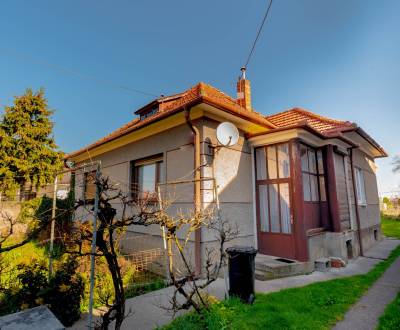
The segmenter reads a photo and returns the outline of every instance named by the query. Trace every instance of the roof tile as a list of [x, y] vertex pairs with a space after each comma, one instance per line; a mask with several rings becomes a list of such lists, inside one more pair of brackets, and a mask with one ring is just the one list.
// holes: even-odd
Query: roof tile
[[352, 122], [346, 121], [333, 119], [322, 116], [300, 108], [294, 108], [289, 110], [275, 114], [270, 115], [266, 116], [266, 120], [267, 119], [278, 127], [281, 128], [299, 125], [300, 123], [305, 123], [322, 134], [328, 134], [329, 131], [339, 131], [353, 126]]

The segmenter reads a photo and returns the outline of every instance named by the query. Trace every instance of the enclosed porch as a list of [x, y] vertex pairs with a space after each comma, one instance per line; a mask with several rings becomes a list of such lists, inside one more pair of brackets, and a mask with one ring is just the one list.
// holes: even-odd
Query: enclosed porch
[[342, 142], [333, 144], [332, 141], [319, 141], [306, 135], [301, 137], [297, 136], [286, 140], [274, 141], [273, 137], [268, 135], [261, 139], [253, 139], [254, 175], [255, 223], [258, 249], [260, 254], [293, 261], [314, 263], [317, 259], [331, 256], [340, 257], [344, 254], [344, 259], [351, 258], [359, 253], [357, 236], [355, 230], [355, 220], [354, 193], [351, 166], [349, 162], [348, 151], [351, 146]]

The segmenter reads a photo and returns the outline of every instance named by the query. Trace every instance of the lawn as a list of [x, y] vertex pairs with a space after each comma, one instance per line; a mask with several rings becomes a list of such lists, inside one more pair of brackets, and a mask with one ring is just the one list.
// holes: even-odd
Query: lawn
[[386, 307], [384, 314], [380, 317], [379, 322], [378, 330], [385, 330], [400, 329], [400, 293], [399, 293], [394, 301]]
[[385, 236], [390, 237], [394, 237], [400, 239], [400, 219], [399, 217], [395, 217], [384, 215], [382, 215], [381, 219], [382, 231]]
[[[211, 309], [202, 320], [196, 313], [189, 313], [176, 319], [170, 324], [164, 327], [163, 330], [180, 329], [190, 330], [211, 329], [322, 329], [329, 329], [343, 317], [348, 308], [358, 300], [366, 291], [383, 273], [400, 254], [400, 246], [391, 253], [389, 258], [375, 266], [371, 271], [366, 274], [311, 284], [304, 287], [287, 289], [278, 292], [267, 294], [257, 294], [256, 302], [252, 305], [241, 304], [236, 298], [214, 304]], [[394, 317], [396, 312], [391, 310], [389, 317]]]

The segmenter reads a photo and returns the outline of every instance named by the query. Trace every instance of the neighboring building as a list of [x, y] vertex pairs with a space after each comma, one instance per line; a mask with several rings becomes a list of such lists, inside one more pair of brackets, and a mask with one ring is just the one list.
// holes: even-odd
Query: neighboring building
[[[346, 260], [360, 254], [360, 248], [365, 251], [381, 238], [379, 204], [374, 159], [387, 156], [383, 148], [355, 123], [331, 119], [297, 108], [266, 116], [254, 111], [251, 105], [250, 82], [243, 77], [237, 83], [238, 98], [234, 99], [209, 85], [201, 83], [180, 94], [158, 98], [135, 112], [139, 117], [100, 140], [66, 156], [78, 164], [90, 160], [101, 160], [103, 174], [108, 176], [122, 187], [138, 187], [139, 193], [131, 189], [139, 199], [141, 193], [153, 192], [158, 183], [169, 182], [180, 179], [194, 178], [196, 171], [202, 178], [213, 177], [217, 182], [222, 213], [223, 217], [239, 225], [240, 234], [234, 243], [254, 246], [263, 254], [304, 261], [313, 261], [319, 258], [333, 256]], [[205, 181], [200, 184], [190, 183], [174, 186], [176, 198], [173, 208], [193, 208], [196, 200], [203, 207], [207, 207], [214, 199], [212, 183]], [[239, 143], [232, 147], [217, 148], [216, 129], [219, 124], [227, 120], [237, 126], [240, 132]], [[144, 228], [137, 226], [130, 231], [153, 234], [138, 247], [135, 239], [126, 240], [122, 247], [127, 250], [162, 245], [160, 228]], [[194, 235], [190, 243], [194, 251], [197, 268], [201, 265], [207, 247], [211, 246], [216, 238], [204, 230]], [[200, 155], [200, 162], [196, 161], [196, 155]]]

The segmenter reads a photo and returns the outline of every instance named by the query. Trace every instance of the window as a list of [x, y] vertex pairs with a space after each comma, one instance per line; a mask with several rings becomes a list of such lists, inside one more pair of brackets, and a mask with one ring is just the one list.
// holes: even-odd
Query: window
[[159, 156], [146, 159], [135, 161], [132, 164], [133, 173], [132, 174], [132, 182], [131, 187], [132, 197], [136, 199], [155, 199], [157, 192], [157, 184], [164, 181], [164, 170], [162, 156]]
[[257, 148], [255, 152], [256, 158], [256, 172], [258, 196], [258, 206], [260, 226], [262, 232], [284, 233], [291, 234], [291, 220], [290, 197], [289, 183], [290, 179], [290, 169], [289, 146], [286, 142], [282, 144], [274, 145], [265, 147]]
[[143, 120], [157, 113], [158, 109], [158, 105], [157, 107], [155, 107], [144, 113], [140, 114], [140, 120]]
[[359, 205], [363, 205], [365, 206], [367, 204], [366, 199], [365, 187], [363, 171], [359, 168], [356, 167], [355, 170], [355, 175], [357, 195], [357, 200]]
[[84, 198], [85, 200], [94, 199], [96, 194], [96, 171], [93, 171], [85, 173], [84, 183], [85, 181], [84, 190]]
[[326, 193], [324, 173], [323, 159], [322, 150], [316, 150], [305, 145], [301, 144], [300, 146], [301, 162], [302, 173], [303, 189], [304, 201], [310, 201], [315, 202], [322, 201], [326, 201]]

